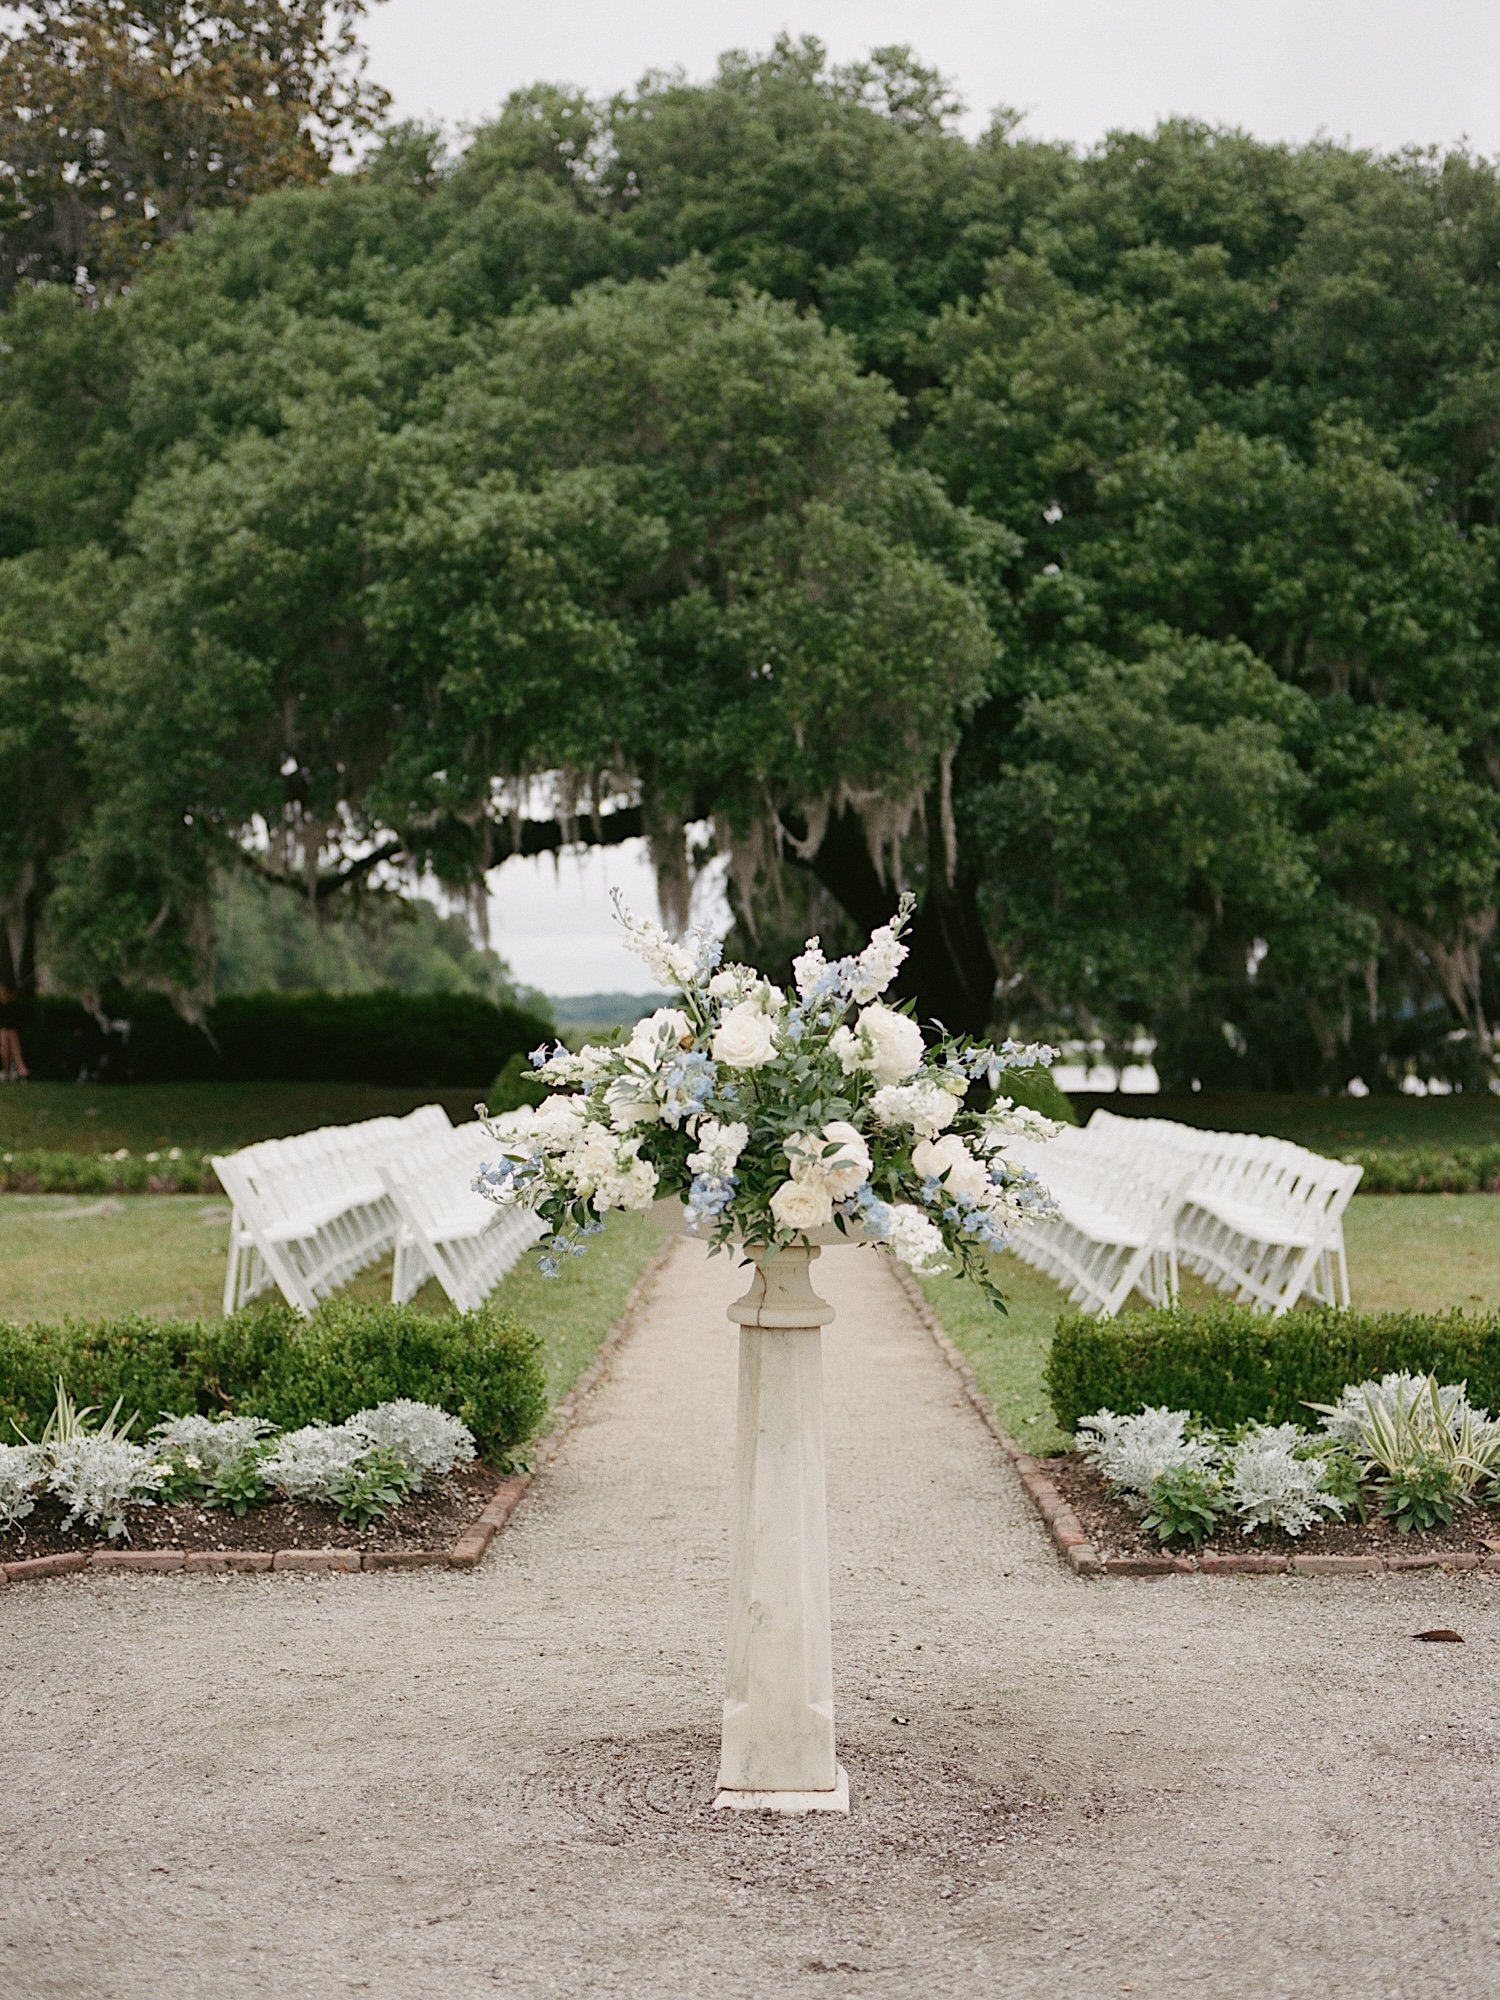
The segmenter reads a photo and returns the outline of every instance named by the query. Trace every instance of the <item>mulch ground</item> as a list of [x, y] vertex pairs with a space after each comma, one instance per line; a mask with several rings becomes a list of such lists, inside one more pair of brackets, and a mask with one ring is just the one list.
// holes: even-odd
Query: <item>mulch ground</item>
[[66, 1510], [60, 1500], [40, 1496], [31, 1515], [0, 1536], [0, 1564], [56, 1554], [88, 1553], [96, 1549], [196, 1553], [260, 1550], [438, 1551], [450, 1548], [467, 1530], [492, 1496], [502, 1475], [491, 1468], [470, 1464], [424, 1491], [412, 1494], [386, 1518], [361, 1529], [343, 1525], [334, 1507], [308, 1502], [274, 1501], [251, 1507], [243, 1516], [190, 1503], [136, 1507], [127, 1511], [128, 1538], [109, 1539], [100, 1531], [62, 1528]]
[[[1220, 1555], [1273, 1554], [1292, 1556], [1414, 1557], [1473, 1553], [1481, 1556], [1500, 1554], [1500, 1514], [1474, 1506], [1457, 1509], [1451, 1526], [1424, 1532], [1400, 1533], [1389, 1521], [1376, 1517], [1365, 1523], [1332, 1521], [1294, 1538], [1279, 1529], [1262, 1528], [1247, 1536], [1231, 1519], [1201, 1545], [1200, 1554]], [[1106, 1485], [1094, 1466], [1070, 1453], [1038, 1462], [1077, 1515], [1086, 1534], [1101, 1557], [1151, 1557], [1183, 1552], [1187, 1545], [1164, 1546], [1141, 1527], [1139, 1518]]]

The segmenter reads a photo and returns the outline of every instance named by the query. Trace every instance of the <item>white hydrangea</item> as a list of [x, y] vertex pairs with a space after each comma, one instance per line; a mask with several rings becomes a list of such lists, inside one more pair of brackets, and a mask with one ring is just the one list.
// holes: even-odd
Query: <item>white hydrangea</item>
[[687, 1167], [695, 1175], [705, 1175], [717, 1178], [726, 1178], [734, 1174], [740, 1157], [749, 1139], [749, 1126], [741, 1121], [722, 1122], [706, 1117], [699, 1124], [696, 1135], [698, 1148], [688, 1157]]
[[414, 1476], [419, 1486], [427, 1480], [446, 1476], [456, 1465], [475, 1459], [474, 1435], [463, 1422], [437, 1406], [402, 1397], [359, 1412], [347, 1420], [345, 1428], [394, 1453]]
[[923, 1079], [914, 1083], [885, 1085], [875, 1090], [870, 1101], [871, 1112], [878, 1124], [888, 1128], [907, 1128], [924, 1138], [933, 1138], [954, 1120], [960, 1105], [960, 1099], [940, 1083], [929, 1079]]
[[44, 1470], [41, 1453], [34, 1446], [0, 1444], [0, 1528], [11, 1527], [31, 1513], [34, 1507], [34, 1493], [42, 1483]]
[[840, 1027], [828, 1042], [846, 1075], [864, 1069], [881, 1085], [899, 1085], [919, 1068], [925, 1052], [920, 1027], [908, 1016], [879, 1004], [864, 1007], [853, 1028]]
[[293, 1500], [328, 1500], [334, 1487], [371, 1449], [371, 1440], [358, 1431], [342, 1426], [317, 1423], [280, 1435], [260, 1466], [265, 1483]]
[[158, 1488], [170, 1474], [170, 1467], [144, 1447], [120, 1437], [83, 1434], [46, 1445], [47, 1489], [65, 1502], [69, 1510], [63, 1525], [67, 1529], [81, 1520], [90, 1527], [102, 1526], [111, 1539], [125, 1533], [125, 1507], [152, 1504]]
[[598, 1214], [612, 1207], [635, 1210], [648, 1209], [655, 1197], [658, 1177], [655, 1167], [638, 1157], [639, 1138], [622, 1137], [600, 1124], [589, 1124], [559, 1162], [563, 1173], [580, 1197], [589, 1199]]
[[899, 1203], [887, 1207], [884, 1240], [899, 1260], [915, 1273], [937, 1273], [947, 1268], [943, 1237], [935, 1224], [914, 1205]]
[[1263, 1525], [1274, 1526], [1297, 1538], [1327, 1513], [1342, 1515], [1343, 1503], [1324, 1488], [1324, 1464], [1316, 1457], [1296, 1457], [1296, 1447], [1308, 1444], [1308, 1434], [1293, 1422], [1277, 1425], [1255, 1424], [1225, 1455], [1228, 1492], [1237, 1512], [1243, 1517], [1246, 1535]]
[[1123, 1494], [1143, 1500], [1154, 1480], [1162, 1474], [1189, 1467], [1213, 1470], [1218, 1460], [1218, 1446], [1214, 1438], [1185, 1436], [1189, 1413], [1152, 1406], [1135, 1415], [1119, 1416], [1106, 1409], [1080, 1421], [1074, 1443], [1080, 1455], [1092, 1460], [1108, 1483]]
[[194, 1413], [164, 1419], [148, 1435], [157, 1452], [172, 1452], [192, 1460], [210, 1478], [254, 1450], [273, 1427], [266, 1419], [250, 1416], [226, 1416], [212, 1418]]

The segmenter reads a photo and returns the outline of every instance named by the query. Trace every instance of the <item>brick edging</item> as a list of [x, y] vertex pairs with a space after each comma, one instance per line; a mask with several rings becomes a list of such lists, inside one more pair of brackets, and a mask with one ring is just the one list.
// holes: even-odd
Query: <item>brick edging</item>
[[587, 1398], [605, 1377], [616, 1353], [638, 1324], [643, 1300], [673, 1250], [676, 1239], [668, 1237], [634, 1282], [619, 1316], [607, 1330], [593, 1358], [555, 1410], [550, 1430], [530, 1449], [530, 1467], [501, 1481], [478, 1516], [449, 1548], [409, 1550], [303, 1549], [180, 1552], [101, 1549], [60, 1553], [0, 1564], [0, 1586], [78, 1572], [221, 1574], [274, 1571], [368, 1572], [437, 1567], [472, 1571], [540, 1472], [553, 1458]]
[[1432, 1568], [1500, 1572], [1500, 1556], [1465, 1553], [1384, 1557], [1379, 1555], [1327, 1556], [1274, 1554], [1100, 1557], [1068, 1500], [1039, 1464], [1009, 1436], [981, 1388], [972, 1365], [953, 1342], [912, 1275], [891, 1256], [887, 1263], [914, 1313], [962, 1382], [966, 1397], [1016, 1469], [1060, 1556], [1077, 1575], [1156, 1576], [1177, 1574], [1354, 1576]]

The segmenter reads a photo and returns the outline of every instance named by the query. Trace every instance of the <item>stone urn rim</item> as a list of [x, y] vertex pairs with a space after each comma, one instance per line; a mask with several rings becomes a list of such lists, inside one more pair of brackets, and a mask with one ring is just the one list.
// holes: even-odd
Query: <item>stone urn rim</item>
[[[735, 1247], [756, 1258], [768, 1252], [773, 1255], [781, 1251], [835, 1247], [875, 1247], [883, 1240], [851, 1225], [845, 1232], [830, 1224], [818, 1229], [799, 1233], [792, 1243], [779, 1245], [755, 1244], [737, 1235], [733, 1240]], [[683, 1203], [679, 1195], [657, 1197], [649, 1212], [663, 1230], [706, 1245], [710, 1239], [688, 1228], [683, 1216]]]

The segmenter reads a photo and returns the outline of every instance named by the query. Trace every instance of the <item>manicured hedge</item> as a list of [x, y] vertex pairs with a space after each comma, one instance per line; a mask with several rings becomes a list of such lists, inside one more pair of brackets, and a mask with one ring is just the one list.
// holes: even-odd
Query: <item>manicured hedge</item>
[[1294, 1311], [1277, 1320], [1226, 1302], [1202, 1308], [1130, 1313], [1112, 1321], [1076, 1314], [1059, 1320], [1044, 1372], [1048, 1393], [1061, 1428], [1071, 1433], [1081, 1418], [1106, 1407], [1124, 1415], [1152, 1405], [1188, 1410], [1215, 1427], [1230, 1427], [1248, 1420], [1308, 1421], [1307, 1401], [1334, 1402], [1345, 1385], [1396, 1370], [1436, 1373], [1442, 1381], [1467, 1381], [1474, 1402], [1500, 1412], [1500, 1315], [1341, 1312], [1323, 1308]]
[[103, 1042], [97, 1025], [77, 1002], [47, 995], [29, 1003], [22, 1025], [23, 1046], [34, 1077], [70, 1081], [84, 1067], [111, 1080], [167, 1081], [358, 1082], [419, 1089], [479, 1087], [513, 1055], [551, 1037], [550, 1023], [523, 1009], [496, 1005], [474, 994], [411, 995], [381, 991], [363, 994], [273, 993], [227, 997], [208, 1010], [205, 1029], [186, 1023], [161, 995], [107, 994], [104, 1012], [131, 1023], [128, 1039]]
[[0, 1153], [0, 1193], [83, 1194], [215, 1194], [221, 1191], [208, 1154], [174, 1148], [154, 1153], [93, 1155], [52, 1149], [28, 1149]]
[[1386, 1194], [1500, 1192], [1500, 1144], [1485, 1144], [1453, 1148], [1401, 1148], [1358, 1150], [1344, 1156], [1365, 1169], [1359, 1192]]
[[139, 1435], [164, 1413], [258, 1413], [287, 1429], [320, 1419], [338, 1423], [362, 1408], [401, 1396], [436, 1404], [469, 1424], [486, 1459], [503, 1460], [537, 1429], [548, 1407], [539, 1337], [493, 1307], [464, 1315], [432, 1316], [406, 1306], [331, 1302], [306, 1323], [280, 1302], [259, 1304], [223, 1320], [157, 1320], [138, 1315], [99, 1321], [29, 1324], [0, 1321], [0, 1433], [14, 1440], [13, 1423], [29, 1436], [38, 1433], [52, 1407], [59, 1376], [77, 1403], [107, 1410], [120, 1396], [126, 1413], [140, 1411]]

